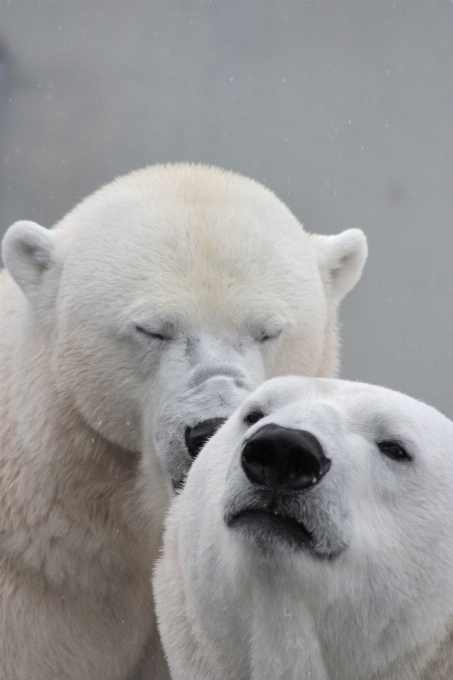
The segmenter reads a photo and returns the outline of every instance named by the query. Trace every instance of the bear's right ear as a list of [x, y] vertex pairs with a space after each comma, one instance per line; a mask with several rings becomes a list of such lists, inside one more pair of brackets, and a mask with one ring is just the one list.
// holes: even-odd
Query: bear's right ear
[[49, 291], [42, 288], [47, 289], [49, 271], [56, 265], [55, 250], [55, 237], [53, 232], [31, 221], [20, 221], [13, 224], [5, 234], [2, 244], [2, 256], [6, 267], [13, 278], [33, 307], [39, 307], [46, 303]]

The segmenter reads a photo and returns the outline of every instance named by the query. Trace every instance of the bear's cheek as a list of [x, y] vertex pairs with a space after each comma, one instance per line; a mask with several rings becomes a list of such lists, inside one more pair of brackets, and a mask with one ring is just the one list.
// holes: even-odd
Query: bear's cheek
[[159, 352], [143, 352], [132, 343], [117, 334], [114, 329], [100, 329], [93, 319], [87, 319], [77, 325], [68, 322], [60, 324], [55, 350], [52, 356], [52, 369], [54, 380], [61, 395], [72, 403], [85, 421], [94, 429], [110, 441], [128, 450], [140, 451], [142, 437], [142, 420], [143, 404], [146, 399], [147, 389], [159, 362]]
[[371, 466], [369, 478], [356, 485], [350, 497], [355, 500], [350, 514], [352, 531], [351, 548], [359, 563], [363, 560], [369, 563], [383, 564], [394, 554], [400, 554], [406, 551], [407, 538], [413, 529], [412, 524], [413, 508], [419, 505], [420, 498], [414, 498], [410, 489], [411, 484], [399, 477], [399, 469], [393, 470], [391, 464], [387, 465], [385, 461], [377, 461], [377, 466]]

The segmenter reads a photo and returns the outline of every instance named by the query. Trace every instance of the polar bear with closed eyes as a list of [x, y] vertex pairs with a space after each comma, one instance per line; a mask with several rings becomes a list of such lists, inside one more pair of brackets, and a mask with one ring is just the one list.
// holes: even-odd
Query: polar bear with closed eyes
[[453, 423], [431, 407], [406, 396], [380, 387], [329, 379], [284, 377], [270, 380], [255, 391], [207, 444], [192, 466], [183, 492], [175, 499], [167, 521], [163, 556], [157, 564], [154, 583], [159, 625], [173, 680], [450, 680], [453, 676]]
[[309, 236], [288, 209], [268, 190], [253, 181], [216, 168], [181, 164], [146, 168], [119, 179], [90, 196], [49, 230], [29, 221], [15, 223], [5, 235], [2, 252], [7, 271], [0, 274], [0, 680], [131, 680], [167, 677], [155, 625], [151, 584], [151, 568], [159, 550], [164, 515], [174, 491], [182, 482], [201, 445], [263, 379], [280, 374], [332, 375], [337, 367], [336, 313], [341, 300], [358, 280], [367, 254], [363, 232], [352, 229], [335, 236]]

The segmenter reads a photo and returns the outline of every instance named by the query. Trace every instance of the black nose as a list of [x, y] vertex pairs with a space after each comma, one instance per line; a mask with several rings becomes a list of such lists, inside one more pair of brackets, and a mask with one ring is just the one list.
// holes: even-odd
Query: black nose
[[227, 419], [225, 418], [214, 418], [203, 421], [192, 427], [187, 427], [185, 431], [185, 441], [188, 451], [192, 458], [196, 457], [201, 449]]
[[321, 444], [315, 436], [307, 431], [288, 428], [274, 424], [267, 424], [255, 432], [248, 440], [243, 449], [241, 461], [243, 469], [249, 480], [255, 484], [292, 490], [306, 489], [316, 484], [329, 469], [332, 461], [324, 455]]

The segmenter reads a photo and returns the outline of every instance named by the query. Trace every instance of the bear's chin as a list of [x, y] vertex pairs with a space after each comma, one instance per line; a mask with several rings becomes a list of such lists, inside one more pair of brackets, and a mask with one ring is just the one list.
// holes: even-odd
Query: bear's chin
[[237, 532], [246, 539], [251, 541], [266, 550], [277, 548], [289, 549], [292, 551], [307, 550], [316, 555], [316, 542], [311, 532], [302, 524], [291, 517], [276, 514], [270, 511], [262, 509], [246, 509], [227, 519], [226, 523], [229, 528]]

